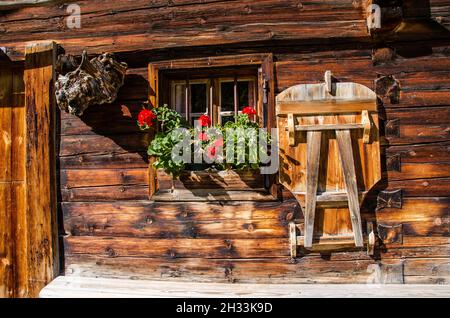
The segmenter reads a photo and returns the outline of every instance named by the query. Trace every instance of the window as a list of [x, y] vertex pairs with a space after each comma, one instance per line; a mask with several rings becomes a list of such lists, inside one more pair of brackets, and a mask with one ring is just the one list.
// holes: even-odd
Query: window
[[220, 84], [220, 88], [218, 93], [220, 102], [218, 106], [218, 119], [219, 123], [224, 124], [228, 121], [233, 121], [236, 115], [241, 112], [244, 107], [249, 106], [256, 107], [256, 95], [255, 78], [235, 78], [223, 79], [219, 79]]
[[[224, 123], [232, 119], [246, 106], [254, 106], [257, 112], [256, 120], [260, 125], [269, 129], [275, 126], [275, 89], [273, 57], [270, 53], [215, 56], [172, 60], [156, 61], [149, 64], [148, 69], [149, 93], [149, 102], [151, 107], [166, 104], [171, 105], [191, 123], [203, 113], [209, 114], [214, 123]], [[278, 191], [275, 175], [265, 177], [265, 186], [274, 197], [278, 197]], [[154, 168], [149, 168], [149, 178], [150, 196], [154, 193], [158, 186], [158, 180]]]
[[191, 124], [203, 114], [208, 114], [213, 119], [213, 123], [225, 124], [226, 122], [235, 120], [235, 116], [241, 112], [243, 108], [248, 106], [257, 107], [257, 85], [256, 76], [243, 76], [223, 77], [209, 73], [208, 78], [189, 78], [187, 73], [185, 80], [173, 79], [169, 79], [170, 94], [169, 105], [182, 115]]
[[192, 123], [203, 114], [211, 114], [210, 99], [210, 89], [211, 85], [209, 80], [187, 80], [185, 81], [172, 81], [171, 86], [171, 101], [170, 105], [188, 121]]

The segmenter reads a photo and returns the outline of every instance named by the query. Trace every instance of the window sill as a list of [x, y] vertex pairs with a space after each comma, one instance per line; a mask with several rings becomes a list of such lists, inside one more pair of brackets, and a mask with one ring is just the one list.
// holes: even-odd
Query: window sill
[[185, 171], [178, 177], [174, 179], [162, 170], [157, 170], [158, 187], [158, 191], [152, 196], [152, 200], [159, 201], [273, 201], [277, 200], [264, 188], [264, 176], [257, 171], [237, 171], [233, 170], [223, 171], [208, 170], [192, 171]]

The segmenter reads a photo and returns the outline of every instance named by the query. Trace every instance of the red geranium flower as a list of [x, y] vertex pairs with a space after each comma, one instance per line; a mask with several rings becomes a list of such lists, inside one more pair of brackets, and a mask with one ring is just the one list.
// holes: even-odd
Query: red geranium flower
[[221, 138], [216, 140], [215, 139], [214, 146], [217, 147], [223, 147], [223, 139]]
[[207, 148], [207, 150], [206, 155], [211, 159], [215, 157], [216, 156], [216, 152], [217, 150], [215, 146], [211, 146]]
[[247, 114], [249, 116], [255, 115], [256, 113], [256, 112], [255, 108], [251, 107], [252, 106], [248, 106], [244, 108], [243, 108], [242, 112], [243, 114]]
[[139, 126], [147, 128], [147, 127], [151, 127], [153, 125], [153, 121], [156, 117], [156, 116], [152, 111], [147, 109], [142, 109], [138, 115], [138, 120]]
[[198, 135], [199, 140], [201, 141], [205, 141], [209, 140], [209, 138], [208, 134], [204, 132], [200, 132]]
[[211, 120], [209, 116], [205, 114], [203, 116], [202, 114], [199, 118], [200, 125], [203, 127], [206, 127], [211, 125]]

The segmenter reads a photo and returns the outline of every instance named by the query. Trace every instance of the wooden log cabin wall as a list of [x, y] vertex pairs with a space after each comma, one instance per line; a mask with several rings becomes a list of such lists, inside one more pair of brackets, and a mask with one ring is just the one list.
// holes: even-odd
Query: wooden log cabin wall
[[[1, 159], [0, 164], [0, 296], [37, 296], [39, 290], [56, 275], [48, 269], [55, 266], [65, 275], [214, 282], [365, 283], [450, 283], [449, 207], [450, 197], [449, 135], [450, 85], [450, 0], [374, 1], [329, 0], [320, 2], [278, 1], [157, 0], [113, 1], [74, 1], [80, 8], [81, 28], [68, 28], [66, 20], [72, 17], [67, 9], [70, 2], [48, 1], [39, 5], [23, 6], [17, 1], [0, 8], [1, 83], [0, 92]], [[269, 98], [273, 100], [282, 91], [297, 84], [322, 83], [325, 70], [331, 70], [338, 81], [360, 83], [378, 94], [382, 158], [382, 179], [368, 197], [361, 211], [363, 222], [373, 222], [379, 240], [373, 256], [363, 250], [322, 253], [300, 251], [291, 259], [288, 223], [293, 220], [303, 223], [303, 215], [297, 202], [284, 190], [281, 200], [270, 202], [245, 201], [175, 202], [155, 202], [149, 199], [148, 159], [145, 151], [150, 137], [136, 127], [137, 114], [151, 94], [154, 103], [153, 79], [148, 77], [148, 63], [170, 64], [181, 59], [193, 68], [198, 59], [212, 57], [233, 60], [242, 55], [272, 54]], [[81, 117], [51, 109], [58, 116], [53, 128], [56, 135], [57, 212], [59, 216], [60, 263], [50, 255], [54, 250], [47, 246], [43, 255], [23, 245], [39, 238], [20, 238], [38, 225], [50, 239], [54, 230], [49, 224], [52, 201], [38, 203], [24, 193], [38, 180], [26, 159], [33, 153], [33, 146], [19, 143], [25, 133], [20, 115], [30, 126], [33, 119], [32, 107], [25, 114], [24, 89], [20, 77], [27, 64], [23, 62], [27, 43], [47, 39], [55, 41], [68, 53], [79, 57], [84, 49], [94, 56], [103, 52], [115, 53], [116, 59], [129, 65], [125, 82], [114, 104], [89, 107]], [[381, 29], [370, 17], [370, 4], [381, 6]], [[32, 215], [41, 215], [42, 219], [33, 219]], [[42, 278], [43, 265], [47, 274]]]

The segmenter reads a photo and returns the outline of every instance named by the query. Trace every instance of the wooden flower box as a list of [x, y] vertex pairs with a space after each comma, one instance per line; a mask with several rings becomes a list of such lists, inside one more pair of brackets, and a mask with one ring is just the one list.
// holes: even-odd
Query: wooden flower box
[[180, 176], [174, 178], [161, 169], [156, 170], [157, 182], [157, 191], [151, 198], [156, 201], [195, 201], [228, 200], [240, 201], [253, 200], [273, 200], [273, 198], [264, 187], [264, 176], [257, 170], [227, 170], [223, 171], [213, 170], [183, 171]]

